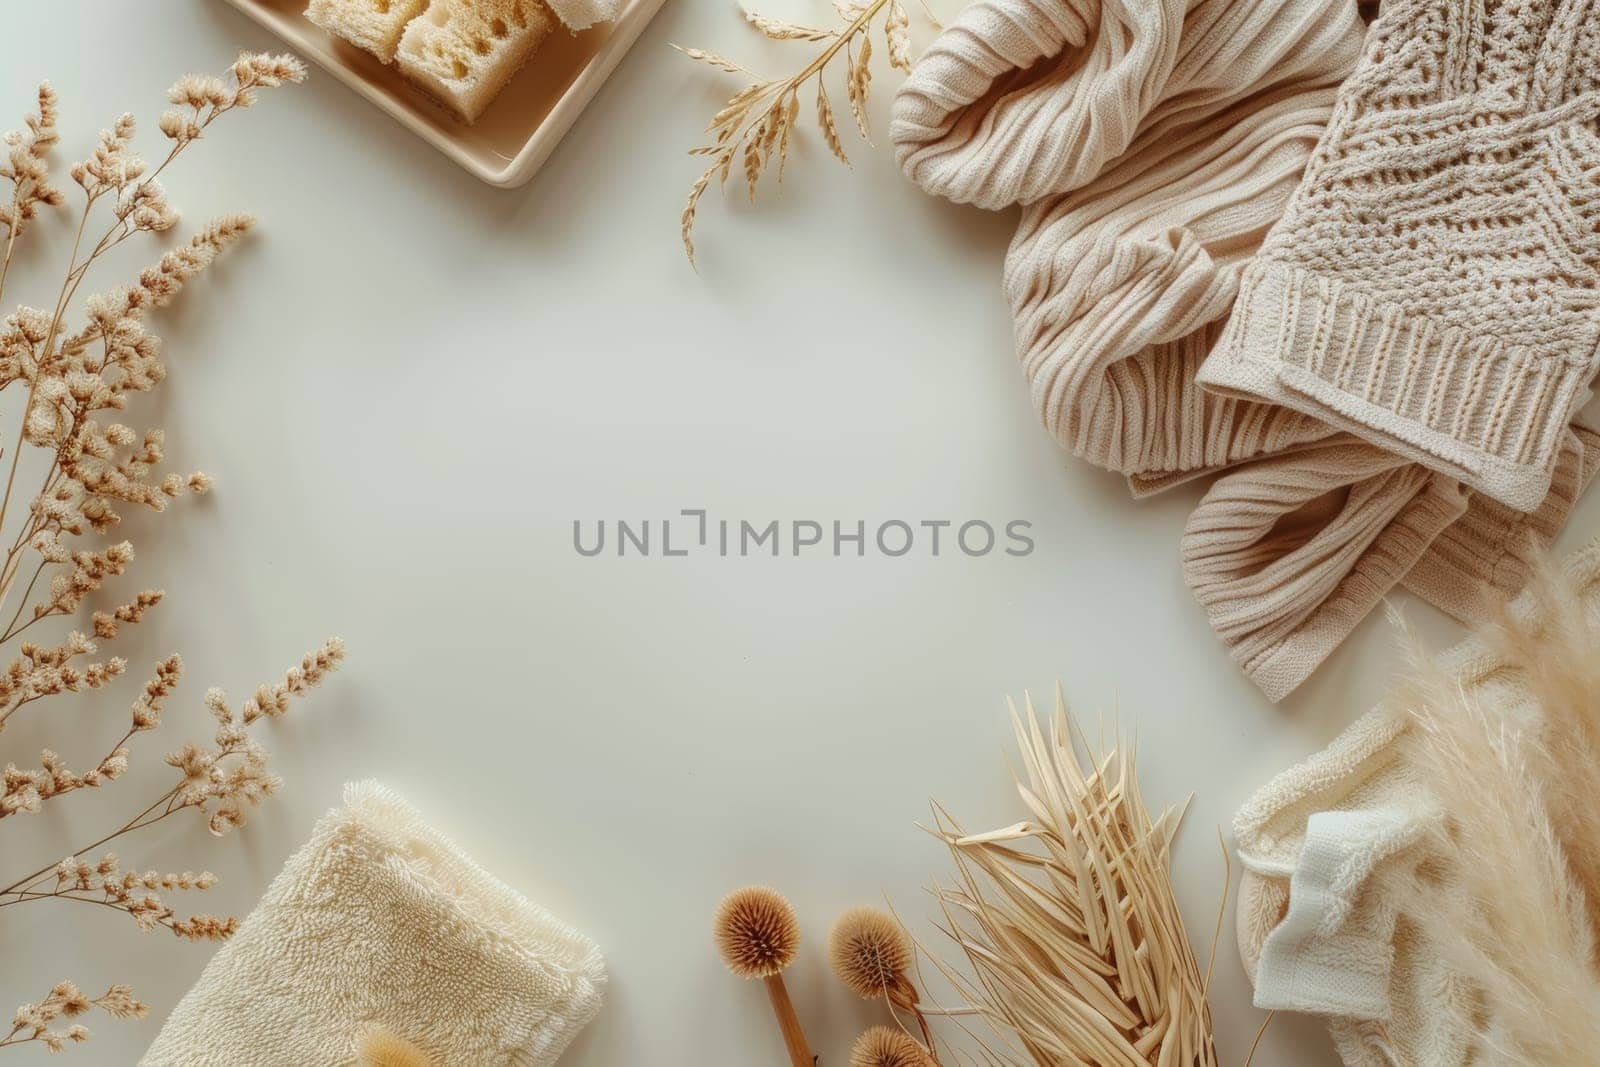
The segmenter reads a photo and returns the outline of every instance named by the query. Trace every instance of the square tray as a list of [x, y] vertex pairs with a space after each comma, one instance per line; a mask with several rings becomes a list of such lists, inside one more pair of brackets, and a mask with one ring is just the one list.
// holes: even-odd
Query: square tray
[[299, 55], [317, 63], [468, 171], [491, 185], [510, 188], [523, 184], [538, 170], [658, 10], [665, 0], [629, 0], [615, 22], [600, 24], [575, 34], [558, 27], [473, 125], [462, 124], [394, 69], [309, 22], [302, 14], [308, 0], [225, 0], [229, 4], [279, 36]]

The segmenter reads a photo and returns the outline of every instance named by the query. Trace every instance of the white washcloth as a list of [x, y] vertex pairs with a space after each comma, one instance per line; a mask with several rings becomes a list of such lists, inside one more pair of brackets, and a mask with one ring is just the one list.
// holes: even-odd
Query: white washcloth
[[395, 794], [372, 781], [345, 786], [344, 803], [317, 823], [310, 840], [289, 861], [234, 937], [222, 947], [174, 1011], [142, 1062], [143, 1067], [306, 1067], [350, 1064], [364, 1035], [375, 1029], [411, 1043], [439, 1067], [536, 1067], [552, 1063], [599, 1009], [605, 972], [598, 946], [488, 874]]

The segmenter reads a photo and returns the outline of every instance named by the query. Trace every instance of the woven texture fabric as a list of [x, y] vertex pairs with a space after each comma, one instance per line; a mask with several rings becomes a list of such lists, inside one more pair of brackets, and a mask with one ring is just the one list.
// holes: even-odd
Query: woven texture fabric
[[1600, 358], [1600, 94], [1600, 7], [1586, 0], [1496, 0], [1462, 5], [1432, 0], [1385, 0], [1357, 69], [1340, 90], [1338, 106], [1298, 191], [1243, 280], [1238, 309], [1200, 377], [1205, 384], [1233, 395], [1270, 400], [1310, 414], [1452, 477], [1516, 509], [1537, 509], [1548, 490], [1566, 427], [1586, 398]]
[[[1479, 1000], [1416, 920], [1417, 908], [1440, 907], [1441, 894], [1459, 893], [1452, 870], [1473, 858], [1442, 850], [1435, 830], [1447, 816], [1429, 790], [1430, 768], [1419, 764], [1406, 739], [1415, 722], [1403, 707], [1382, 707], [1365, 715], [1323, 751], [1275, 778], [1242, 808], [1235, 819], [1236, 845], [1244, 870], [1237, 910], [1238, 943], [1260, 1008], [1324, 1015], [1341, 1056], [1350, 1067], [1458, 1067], [1495, 1062]], [[1520, 672], [1529, 665], [1503, 662], [1474, 639], [1440, 656], [1440, 661], [1484, 713], [1515, 726], [1536, 727], [1541, 713]], [[1600, 545], [1598, 540], [1566, 561], [1569, 586], [1595, 619], [1600, 622]], [[1525, 595], [1512, 609], [1536, 619], [1536, 604]]]
[[145, 1067], [329, 1067], [352, 1063], [363, 1039], [374, 1033], [407, 1042], [437, 1064], [524, 1067], [551, 1064], [598, 1011], [606, 973], [597, 946], [479, 868], [391, 791], [369, 782], [346, 786], [344, 804], [319, 821], [309, 842], [291, 858], [234, 937], [224, 944], [174, 1011], [141, 1063]]

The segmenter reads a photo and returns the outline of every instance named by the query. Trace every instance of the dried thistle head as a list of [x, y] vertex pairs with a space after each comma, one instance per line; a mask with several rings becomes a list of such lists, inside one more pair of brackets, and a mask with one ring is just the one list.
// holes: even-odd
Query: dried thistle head
[[911, 942], [898, 922], [888, 913], [872, 907], [857, 907], [847, 911], [838, 918], [829, 933], [829, 963], [839, 980], [863, 999], [876, 999], [892, 995], [904, 988], [912, 956]]
[[862, 1034], [851, 1048], [850, 1067], [930, 1067], [934, 1062], [920, 1044], [904, 1032], [885, 1026], [875, 1026]]
[[799, 947], [799, 927], [793, 908], [778, 891], [767, 887], [753, 886], [733, 891], [724, 898], [717, 909], [714, 922], [714, 937], [721, 959], [732, 973], [743, 978], [766, 978], [780, 973], [792, 963]]

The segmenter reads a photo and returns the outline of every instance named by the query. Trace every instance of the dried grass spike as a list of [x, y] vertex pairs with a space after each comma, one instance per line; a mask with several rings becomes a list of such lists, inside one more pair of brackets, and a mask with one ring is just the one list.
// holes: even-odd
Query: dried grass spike
[[933, 1062], [924, 1048], [904, 1032], [884, 1026], [875, 1026], [862, 1034], [851, 1048], [850, 1067], [929, 1067]]
[[911, 70], [909, 24], [909, 18], [903, 5], [897, 0], [889, 0], [884, 29], [889, 61], [892, 68], [908, 74]]
[[872, 52], [871, 38], [863, 36], [859, 54], [847, 72], [847, 97], [861, 137], [870, 147], [872, 143], [866, 110], [867, 99], [869, 94], [871, 76], [869, 64]]
[[791, 40], [813, 42], [820, 42], [829, 40], [839, 36], [838, 30], [810, 27], [764, 16], [749, 10], [744, 10], [743, 14], [746, 20], [766, 37], [773, 40]]
[[819, 125], [823, 133], [825, 142], [834, 155], [842, 162], [848, 165], [850, 161], [844, 150], [824, 83], [819, 79], [816, 105]]
[[864, 999], [875, 999], [903, 994], [912, 957], [911, 942], [898, 922], [890, 915], [873, 907], [857, 907], [844, 912], [836, 921], [829, 933], [829, 960], [834, 973], [847, 987]]
[[753, 886], [736, 890], [727, 895], [718, 907], [714, 923], [715, 940], [722, 960], [734, 975], [747, 979], [766, 978], [781, 972], [792, 963], [799, 946], [799, 927], [794, 911], [785, 898], [777, 891], [768, 887]]

